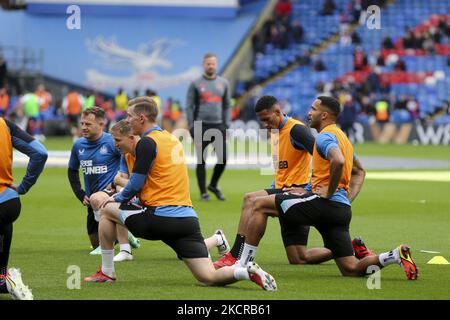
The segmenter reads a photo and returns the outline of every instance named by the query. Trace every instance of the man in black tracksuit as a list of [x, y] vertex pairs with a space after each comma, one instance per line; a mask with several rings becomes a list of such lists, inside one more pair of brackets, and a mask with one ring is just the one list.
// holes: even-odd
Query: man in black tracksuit
[[[188, 89], [187, 100], [187, 115], [190, 132], [196, 146], [197, 160], [196, 174], [201, 194], [201, 200], [208, 201], [209, 197], [207, 190], [213, 192], [219, 200], [226, 200], [218, 187], [218, 181], [224, 170], [226, 165], [226, 130], [229, 126], [231, 120], [230, 91], [228, 81], [221, 77], [216, 75], [217, 65], [217, 59], [215, 55], [211, 53], [206, 53], [203, 60], [204, 74], [198, 79], [193, 81]], [[213, 174], [210, 183], [206, 189], [206, 174], [205, 170], [206, 154], [205, 150], [210, 143], [212, 143], [218, 160], [214, 168]]]

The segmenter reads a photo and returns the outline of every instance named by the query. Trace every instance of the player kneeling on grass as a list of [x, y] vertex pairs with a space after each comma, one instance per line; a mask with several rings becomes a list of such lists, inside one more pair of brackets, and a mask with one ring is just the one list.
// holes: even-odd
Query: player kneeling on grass
[[[192, 206], [189, 190], [189, 179], [182, 145], [174, 136], [157, 126], [156, 121], [158, 109], [152, 98], [143, 97], [130, 100], [127, 112], [126, 125], [122, 130], [123, 136], [130, 136], [129, 132], [142, 138], [136, 144], [133, 161], [128, 157], [132, 168], [130, 178], [124, 189], [118, 194], [106, 200], [102, 205], [99, 230], [102, 253], [102, 267], [97, 273], [84, 279], [89, 282], [116, 282], [113, 255], [115, 224], [125, 225], [135, 236], [149, 240], [160, 240], [170, 246], [184, 262], [198, 281], [206, 285], [225, 285], [244, 279], [251, 280], [266, 290], [276, 290], [276, 283], [272, 276], [262, 270], [256, 263], [252, 262], [245, 266], [232, 266], [215, 270], [202, 235], [197, 215]], [[129, 202], [136, 194], [139, 198], [139, 204]], [[120, 143], [121, 136], [117, 135], [116, 145]]]
[[285, 193], [256, 198], [250, 218], [247, 225], [245, 243], [239, 264], [243, 265], [254, 259], [260, 241], [263, 236], [269, 216], [277, 217], [294, 226], [299, 225], [307, 225], [316, 227], [323, 239], [325, 247], [331, 250], [335, 261], [343, 276], [362, 276], [366, 275], [368, 267], [375, 265], [381, 268], [391, 264], [399, 264], [404, 268], [408, 280], [417, 280], [418, 270], [411, 256], [408, 246], [402, 245], [391, 251], [377, 255], [372, 255], [359, 260], [354, 255], [349, 233], [349, 226], [352, 214], [350, 201], [353, 197], [350, 188], [351, 172], [354, 164], [359, 162], [354, 154], [353, 147], [344, 133], [336, 125], [336, 120], [341, 110], [339, 102], [331, 97], [320, 96], [313, 102], [308, 117], [311, 127], [316, 129], [319, 133], [315, 142], [312, 161], [312, 180], [303, 193]]
[[[136, 143], [141, 139], [138, 135], [133, 135], [130, 128], [125, 120], [121, 120], [110, 129], [115, 142], [116, 148], [121, 152], [120, 168], [114, 179], [114, 184], [105, 190], [94, 194], [90, 197], [90, 202], [94, 212], [96, 221], [100, 221], [100, 206], [108, 197], [121, 191], [125, 187], [128, 182], [130, 173], [132, 171], [135, 158]], [[129, 261], [133, 260], [133, 256], [131, 252], [130, 244], [135, 248], [140, 246], [140, 242], [122, 225], [116, 224], [117, 238], [120, 244], [120, 252], [114, 258], [114, 262]], [[229, 246], [225, 236], [222, 230], [216, 230], [210, 238], [204, 239], [209, 252], [213, 247], [217, 247], [219, 256], [222, 256], [229, 252]], [[130, 201], [139, 205], [139, 200], [136, 196]], [[127, 236], [129, 243], [127, 242]]]

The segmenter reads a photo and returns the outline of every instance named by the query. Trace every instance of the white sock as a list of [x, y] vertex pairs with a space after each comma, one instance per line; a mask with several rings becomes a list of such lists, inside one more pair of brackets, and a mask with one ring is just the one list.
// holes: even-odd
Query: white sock
[[223, 240], [221, 236], [217, 234], [214, 234], [214, 235], [216, 239], [216, 246], [220, 246], [223, 245]]
[[131, 252], [131, 247], [129, 243], [125, 244], [120, 244], [120, 251], [125, 251], [131, 254], [132, 250]]
[[241, 256], [238, 262], [242, 267], [246, 267], [248, 263], [248, 262], [252, 261], [256, 254], [257, 248], [258, 247], [250, 245], [246, 243], [245, 242], [244, 247]]
[[250, 280], [250, 278], [246, 267], [242, 267], [238, 265], [236, 265], [234, 271], [234, 278], [237, 280]]
[[398, 248], [395, 249], [389, 252], [383, 253], [382, 252], [379, 256], [380, 265], [385, 266], [396, 263], [398, 264], [401, 262]]
[[114, 275], [115, 270], [114, 269], [114, 261], [113, 263], [114, 255], [114, 249], [108, 250], [106, 250], [102, 249], [102, 272], [110, 277]]

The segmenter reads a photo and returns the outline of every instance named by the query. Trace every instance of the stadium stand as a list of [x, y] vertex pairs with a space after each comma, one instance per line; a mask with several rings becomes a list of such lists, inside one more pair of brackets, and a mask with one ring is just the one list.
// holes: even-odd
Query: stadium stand
[[[255, 82], [263, 84], [263, 94], [270, 94], [288, 102], [292, 115], [305, 119], [311, 101], [320, 93], [333, 94], [343, 102], [348, 92], [352, 96], [346, 100], [357, 110], [359, 122], [366, 123], [376, 114], [376, 103], [385, 99], [388, 103], [390, 121], [397, 123], [411, 122], [419, 120], [434, 124], [448, 123], [448, 106], [450, 87], [449, 72], [450, 36], [449, 32], [450, 20], [450, 2], [442, 0], [428, 2], [399, 0], [389, 2], [381, 10], [381, 29], [369, 29], [366, 25], [364, 16], [359, 19], [353, 18], [355, 5], [361, 5], [361, 1], [335, 1], [337, 7], [331, 15], [322, 16], [320, 12], [323, 1], [293, 1], [292, 19], [298, 19], [305, 29], [303, 41], [299, 44], [291, 40], [285, 49], [277, 47], [270, 43], [266, 44], [264, 52], [257, 54], [255, 62]], [[409, 46], [408, 33], [414, 34], [414, 48], [405, 48], [404, 41]], [[406, 98], [406, 108], [393, 108], [402, 105], [397, 102]], [[305, 60], [299, 59], [308, 52], [314, 52]], [[368, 98], [371, 105], [369, 113], [365, 107]], [[323, 68], [318, 69], [317, 65], [319, 61]], [[237, 91], [246, 87], [241, 84]]]

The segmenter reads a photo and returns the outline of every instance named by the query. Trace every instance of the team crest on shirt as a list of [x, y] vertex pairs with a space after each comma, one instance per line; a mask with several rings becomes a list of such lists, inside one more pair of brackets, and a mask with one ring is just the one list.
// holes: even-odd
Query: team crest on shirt
[[79, 155], [85, 154], [84, 153], [85, 149], [79, 149], [78, 152], [79, 150]]
[[100, 150], [100, 154], [104, 155], [108, 153], [108, 148], [106, 146], [102, 146]]
[[223, 85], [221, 83], [217, 83], [216, 85], [216, 89], [219, 91], [222, 91], [223, 89]]

